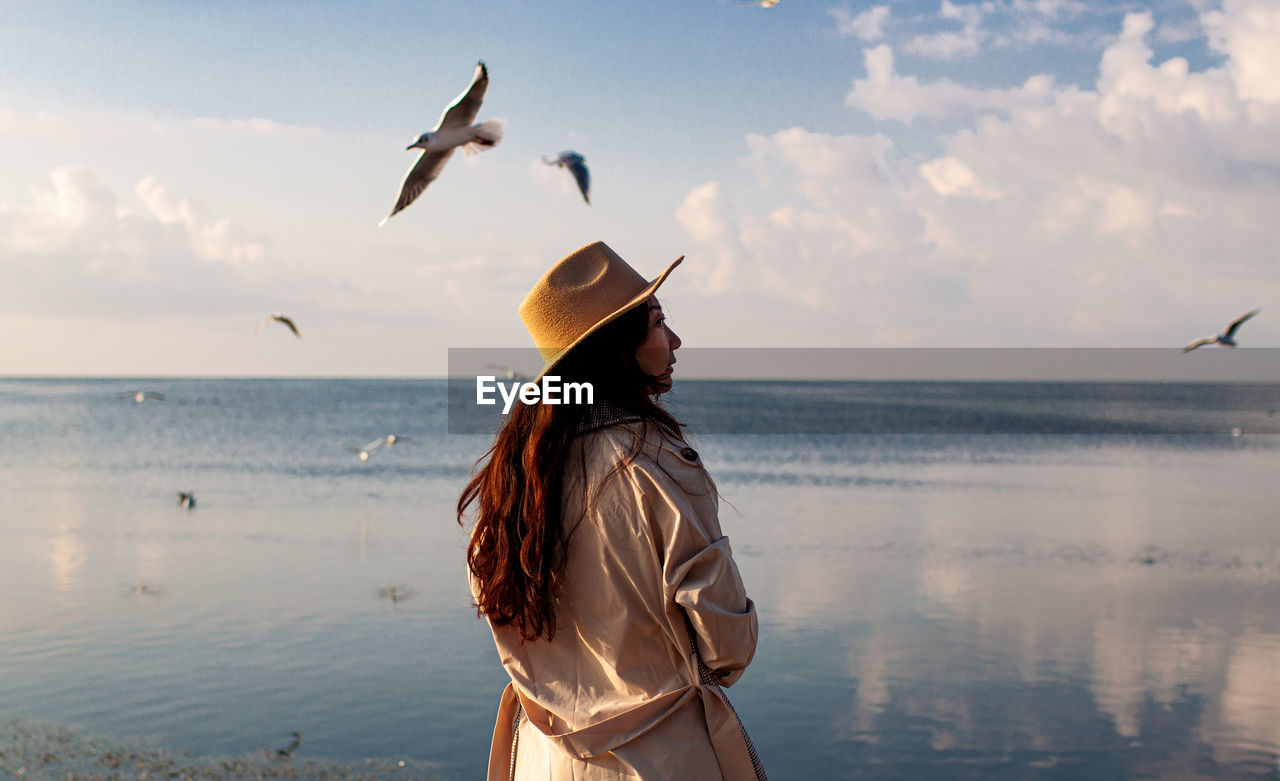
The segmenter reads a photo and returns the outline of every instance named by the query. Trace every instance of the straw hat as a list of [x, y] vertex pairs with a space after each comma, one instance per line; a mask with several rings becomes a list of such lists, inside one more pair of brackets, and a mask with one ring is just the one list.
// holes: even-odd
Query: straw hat
[[599, 241], [582, 247], [558, 261], [534, 286], [518, 307], [518, 312], [545, 362], [543, 368], [532, 381], [536, 382], [573, 348], [598, 329], [611, 322], [652, 295], [685, 256], [680, 256], [653, 281], [647, 281], [606, 244]]

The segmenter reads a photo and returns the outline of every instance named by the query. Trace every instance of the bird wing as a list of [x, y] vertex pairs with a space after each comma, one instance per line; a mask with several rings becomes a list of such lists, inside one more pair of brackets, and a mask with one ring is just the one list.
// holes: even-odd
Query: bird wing
[[1223, 334], [1227, 339], [1231, 339], [1234, 335], [1235, 331], [1246, 321], [1260, 312], [1260, 307], [1255, 309], [1243, 315], [1230, 323]]
[[575, 179], [585, 201], [589, 204], [590, 175], [584, 159], [581, 155], [574, 154], [566, 160], [566, 164]]
[[477, 64], [475, 74], [469, 87], [461, 94], [455, 100], [443, 113], [435, 129], [436, 131], [446, 128], [466, 127], [472, 124], [477, 116], [489, 82], [486, 64], [482, 61]]
[[399, 197], [393, 209], [379, 224], [380, 226], [393, 216], [411, 204], [426, 188], [433, 181], [437, 178], [453, 152], [452, 148], [447, 150], [435, 152], [431, 151], [424, 151], [414, 166], [409, 170], [403, 183]]
[[1183, 353], [1188, 352], [1205, 345], [1217, 343], [1217, 337], [1204, 337], [1194, 341], [1183, 347]]
[[387, 443], [385, 437], [379, 437], [379, 438], [368, 443], [361, 447], [359, 451], [367, 452], [371, 452], [375, 449]]
[[297, 338], [301, 338], [300, 332], [291, 318], [283, 316], [279, 316], [273, 319], [275, 319], [287, 326]]

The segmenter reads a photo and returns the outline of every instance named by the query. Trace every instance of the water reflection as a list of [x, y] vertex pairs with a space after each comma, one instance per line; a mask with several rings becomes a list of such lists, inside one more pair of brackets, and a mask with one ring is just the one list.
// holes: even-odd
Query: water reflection
[[1250, 631], [1237, 638], [1226, 671], [1226, 682], [1221, 698], [1222, 726], [1224, 750], [1231, 753], [1235, 747], [1243, 748], [1243, 753], [1256, 760], [1258, 754], [1271, 755], [1276, 769], [1280, 769], [1280, 757], [1276, 754], [1280, 743], [1280, 633]]
[[[1280, 748], [1280, 530], [1274, 522], [1280, 449], [1245, 435], [1228, 448], [1212, 442], [1151, 446], [1087, 440], [967, 438], [924, 443], [891, 437], [842, 444], [833, 438], [720, 438], [698, 446], [723, 492], [722, 520], [763, 622], [756, 662], [731, 694], [774, 778], [977, 778], [1277, 777]], [[489, 441], [440, 436], [425, 450], [383, 451], [366, 465], [333, 451], [332, 442], [367, 440], [367, 429], [443, 430], [444, 419], [423, 417], [432, 398], [414, 383], [183, 381], [168, 405], [126, 405], [91, 387], [100, 407], [64, 407], [60, 396], [34, 397], [43, 407], [9, 415], [22, 424], [6, 441], [42, 443], [35, 461], [0, 454], [0, 490], [10, 509], [0, 526], [0, 699], [13, 714], [73, 722], [112, 734], [155, 734], [170, 747], [242, 754], [295, 727], [308, 739], [303, 753], [351, 758], [410, 754], [444, 764], [446, 778], [483, 774], [495, 696], [505, 682], [487, 630], [475, 620], [463, 568], [465, 537], [450, 511], [469, 467]], [[197, 513], [175, 506], [174, 487], [203, 485]], [[182, 406], [181, 398], [227, 400]]]
[[137, 539], [134, 548], [134, 566], [138, 580], [150, 582], [162, 581], [167, 577], [169, 569], [170, 547], [165, 538], [158, 536], [147, 536]]
[[856, 706], [846, 728], [838, 731], [841, 736], [847, 739], [877, 742], [878, 738], [873, 730], [875, 718], [887, 708], [891, 700], [888, 672], [890, 662], [882, 635], [872, 635], [857, 653], [850, 653], [850, 674], [857, 683], [857, 693]]
[[[778, 670], [804, 663], [799, 678], [821, 682], [832, 702], [827, 728], [833, 742], [802, 764], [770, 773], [779, 777], [989, 778], [1080, 777], [1275, 777], [1280, 753], [1280, 558], [1276, 535], [1257, 534], [1269, 511], [1256, 492], [1276, 461], [1215, 464], [1208, 474], [1243, 468], [1256, 493], [1240, 496], [1236, 479], [1203, 485], [1186, 479], [1204, 466], [1199, 454], [1173, 458], [1147, 453], [1105, 453], [1108, 469], [1067, 464], [1002, 468], [999, 489], [968, 478], [981, 467], [944, 463], [919, 470], [933, 487], [912, 494], [863, 485], [810, 490], [794, 526], [762, 520], [794, 516], [795, 494], [771, 486], [721, 486], [733, 503], [754, 513], [726, 523], [742, 543], [741, 567], [766, 620], [759, 672], [749, 673], [743, 709], [763, 751], [795, 739], [758, 721], [794, 692], [795, 679]], [[774, 632], [787, 638], [773, 661], [768, 643]]]
[[[867, 631], [844, 637], [842, 673], [854, 688], [851, 701], [833, 711], [830, 729], [836, 740], [829, 755], [815, 760], [813, 771], [840, 761], [860, 770], [846, 777], [928, 778], [1053, 777], [1071, 767], [1068, 777], [1195, 777], [1197, 767], [1209, 777], [1274, 774], [1280, 742], [1280, 633], [1252, 626], [1273, 613], [1266, 589], [1242, 598], [1251, 588], [1202, 576], [1165, 579], [1140, 566], [1133, 579], [1097, 577], [1102, 573], [1063, 564], [1064, 572], [998, 567], [983, 571], [950, 565], [918, 568], [913, 597], [940, 610], [895, 614], [893, 598], [878, 600], [876, 609], [855, 622]], [[1219, 617], [1188, 617], [1187, 605], [1231, 606]], [[849, 564], [883, 573], [885, 562], [862, 558]], [[1057, 596], [1052, 593], [1070, 582], [1100, 581]], [[814, 631], [813, 643], [827, 645], [836, 636]], [[759, 680], [768, 702], [782, 695]], [[820, 669], [808, 675], [826, 681]]]
[[51, 532], [46, 544], [47, 555], [51, 576], [51, 583], [54, 591], [61, 595], [66, 595], [76, 590], [83, 577], [83, 571], [87, 558], [80, 528], [59, 523]]

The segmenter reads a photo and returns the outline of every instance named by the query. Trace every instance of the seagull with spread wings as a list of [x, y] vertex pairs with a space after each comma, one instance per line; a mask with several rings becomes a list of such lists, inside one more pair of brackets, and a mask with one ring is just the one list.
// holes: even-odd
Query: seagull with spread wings
[[146, 401], [165, 401], [167, 398], [165, 394], [153, 391], [132, 391], [117, 392], [117, 398], [126, 399], [130, 399], [138, 403], [142, 403]]
[[543, 162], [549, 165], [554, 165], [561, 168], [567, 168], [573, 176], [576, 183], [586, 203], [590, 205], [589, 195], [590, 183], [590, 175], [583, 156], [575, 151], [565, 151], [554, 157], [543, 157]]
[[297, 338], [301, 338], [300, 332], [292, 319], [276, 311], [264, 318], [259, 324], [255, 333], [260, 333], [265, 326], [273, 322], [279, 322], [285, 325]]
[[394, 434], [389, 434], [378, 438], [366, 444], [359, 448], [352, 449], [360, 460], [364, 461], [369, 459], [374, 450], [382, 446], [390, 447], [401, 442], [409, 441], [410, 438]]
[[397, 201], [391, 212], [379, 223], [379, 227], [393, 216], [407, 207], [438, 177], [455, 149], [462, 145], [465, 154], [471, 155], [496, 145], [502, 139], [502, 124], [498, 119], [492, 119], [473, 125], [484, 97], [489, 81], [486, 64], [482, 61], [477, 64], [474, 77], [468, 88], [445, 110], [435, 128], [421, 135], [407, 150], [422, 149], [422, 154], [406, 176]]
[[1238, 346], [1235, 340], [1235, 333], [1243, 323], [1260, 312], [1260, 308], [1256, 308], [1234, 320], [1219, 334], [1198, 339], [1190, 343], [1183, 348], [1184, 354], [1202, 346], [1213, 344], [1234, 348]]

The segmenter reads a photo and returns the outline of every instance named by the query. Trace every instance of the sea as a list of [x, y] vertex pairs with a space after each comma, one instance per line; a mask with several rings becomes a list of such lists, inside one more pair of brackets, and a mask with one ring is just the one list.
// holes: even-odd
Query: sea
[[[1280, 385], [1260, 383], [841, 382], [686, 380], [668, 398], [719, 487], [723, 526], [761, 621], [758, 651], [745, 676], [728, 692], [773, 779], [1280, 779]], [[488, 432], [450, 433], [455, 414], [444, 379], [0, 379], [0, 777], [90, 778], [156, 753], [209, 767], [255, 756], [271, 768], [367, 768], [367, 777], [473, 779], [483, 776], [504, 672], [465, 587], [465, 529], [455, 519], [458, 493], [492, 439]]]

